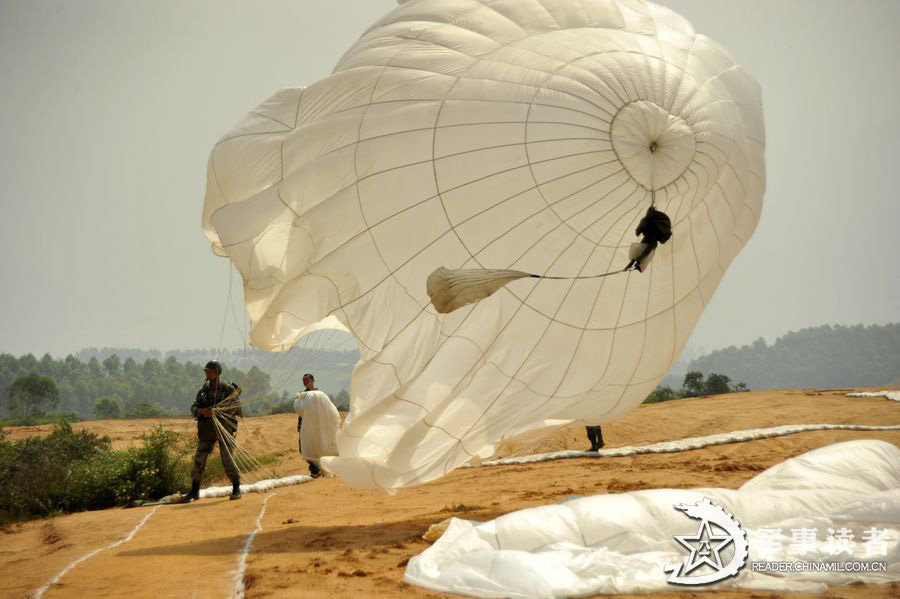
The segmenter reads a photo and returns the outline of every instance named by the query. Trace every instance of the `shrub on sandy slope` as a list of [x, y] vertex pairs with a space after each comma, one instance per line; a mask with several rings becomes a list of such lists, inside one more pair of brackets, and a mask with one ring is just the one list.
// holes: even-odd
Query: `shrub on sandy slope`
[[187, 447], [174, 432], [158, 427], [142, 435], [140, 446], [123, 451], [111, 450], [109, 439], [86, 431], [75, 432], [64, 420], [56, 425], [48, 437], [35, 437], [13, 442], [0, 438], [0, 523], [43, 517], [59, 513], [96, 509], [126, 504], [133, 500], [147, 498], [154, 499], [185, 489], [188, 479]]

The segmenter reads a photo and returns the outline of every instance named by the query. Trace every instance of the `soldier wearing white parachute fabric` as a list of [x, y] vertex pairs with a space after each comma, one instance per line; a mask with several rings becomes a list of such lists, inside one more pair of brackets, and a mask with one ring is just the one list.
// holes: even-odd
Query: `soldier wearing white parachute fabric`
[[340, 425], [340, 414], [326, 393], [316, 389], [313, 374], [304, 374], [303, 381], [306, 389], [298, 393], [294, 403], [294, 409], [299, 414], [300, 442], [300, 450], [303, 457], [308, 463], [311, 475], [315, 478], [321, 476], [320, 459], [325, 456], [338, 456], [336, 438]]

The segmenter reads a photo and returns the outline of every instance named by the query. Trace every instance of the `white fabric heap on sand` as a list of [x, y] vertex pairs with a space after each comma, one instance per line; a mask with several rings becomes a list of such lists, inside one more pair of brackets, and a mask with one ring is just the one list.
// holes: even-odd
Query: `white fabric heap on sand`
[[[663, 591], [681, 591], [730, 588], [820, 592], [827, 586], [854, 582], [881, 583], [900, 580], [900, 449], [884, 441], [857, 440], [821, 448], [773, 466], [735, 490], [714, 488], [689, 490], [657, 489], [570, 499], [560, 504], [520, 510], [483, 523], [453, 519], [444, 535], [431, 547], [409, 561], [404, 581], [430, 589], [481, 597], [540, 598]], [[687, 554], [673, 536], [693, 533], [698, 523], [672, 507], [676, 504], [692, 504], [705, 497], [731, 513], [749, 535], [748, 562], [736, 577], [701, 587], [685, 587], [669, 584], [663, 566], [683, 562]], [[810, 562], [868, 560], [887, 561], [887, 572], [806, 572], [775, 575], [751, 571], [751, 561], [794, 561], [799, 559]], [[884, 555], [866, 556], [858, 542], [856, 555], [831, 555], [824, 539], [828, 528], [855, 530], [857, 541], [871, 527], [890, 531]], [[792, 529], [816, 528], [819, 536], [816, 548], [800, 557], [791, 553]], [[759, 529], [782, 529], [769, 543], [757, 542]]]
[[846, 394], [849, 397], [884, 397], [891, 400], [896, 401], [900, 401], [900, 391], [878, 391], [876, 392], [855, 392]]
[[340, 425], [340, 414], [326, 393], [316, 390], [299, 392], [294, 402], [294, 410], [304, 418], [300, 434], [301, 453], [305, 459], [317, 462], [324, 456], [338, 456], [338, 451], [336, 438]]

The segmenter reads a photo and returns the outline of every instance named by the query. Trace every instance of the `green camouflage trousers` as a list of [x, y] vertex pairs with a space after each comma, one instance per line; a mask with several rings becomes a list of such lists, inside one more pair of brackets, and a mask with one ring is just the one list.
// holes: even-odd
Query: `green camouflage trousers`
[[[207, 460], [216, 445], [217, 441], [208, 441], [200, 440], [195, 454], [191, 476], [192, 480], [196, 481], [200, 481], [204, 472]], [[233, 457], [234, 447], [229, 444], [226, 449], [226, 440], [218, 440], [221, 458], [224, 468], [226, 474], [232, 483], [238, 483], [240, 479], [240, 474], [234, 462]]]

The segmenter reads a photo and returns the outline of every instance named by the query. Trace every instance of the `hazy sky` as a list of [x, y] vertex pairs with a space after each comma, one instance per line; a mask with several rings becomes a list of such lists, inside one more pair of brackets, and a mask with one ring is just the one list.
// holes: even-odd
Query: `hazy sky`
[[[207, 158], [214, 143], [248, 111], [280, 88], [308, 84], [324, 77], [365, 28], [395, 5], [394, 0], [315, 0], [226, 2], [221, 0], [0, 0], [0, 352], [64, 355], [86, 346], [121, 346], [166, 349], [219, 346], [240, 347], [240, 329], [226, 313], [231, 263], [212, 254], [200, 228]], [[900, 218], [900, 3], [896, 0], [670, 0], [663, 3], [689, 18], [697, 30], [720, 42], [762, 85], [766, 125], [768, 182], [762, 217], [755, 235], [733, 263], [694, 332], [688, 346], [709, 350], [821, 324], [878, 324], [900, 321], [900, 264], [897, 249]], [[235, 298], [240, 301], [239, 281], [235, 275]]]

